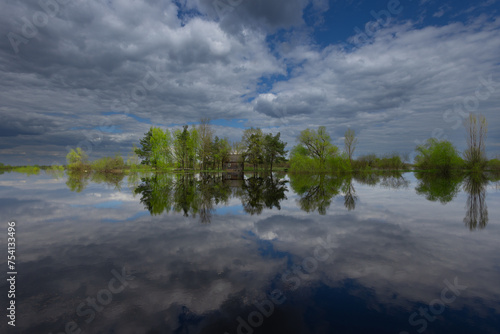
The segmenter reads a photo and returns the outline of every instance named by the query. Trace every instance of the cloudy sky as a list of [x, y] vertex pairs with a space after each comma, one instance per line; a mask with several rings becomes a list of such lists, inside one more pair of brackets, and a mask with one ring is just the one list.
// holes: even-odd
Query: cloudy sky
[[172, 129], [185, 124], [196, 124], [201, 117], [210, 117], [218, 135], [238, 141], [244, 128], [258, 126], [269, 132], [280, 132], [291, 150], [300, 131], [307, 127], [326, 126], [334, 142], [341, 147], [344, 130], [351, 126], [359, 136], [358, 153], [412, 152], [416, 144], [432, 136], [451, 139], [461, 151], [465, 143], [462, 121], [467, 112], [483, 113], [489, 121], [488, 156], [500, 155], [500, 0], [463, 1], [405, 0], [364, 1], [288, 0], [165, 0], [132, 1], [128, 0], [85, 1], [51, 0], [31, 1], [3, 0], [0, 16], [0, 116], [0, 162], [14, 164], [42, 164], [63, 163], [68, 149], [80, 146], [87, 150], [91, 159], [119, 152], [125, 155], [151, 125]]

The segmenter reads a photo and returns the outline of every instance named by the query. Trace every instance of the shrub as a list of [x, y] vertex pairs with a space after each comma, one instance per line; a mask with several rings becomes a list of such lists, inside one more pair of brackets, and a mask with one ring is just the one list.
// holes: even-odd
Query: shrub
[[358, 170], [366, 169], [375, 167], [375, 164], [377, 160], [377, 158], [375, 154], [369, 154], [367, 155], [363, 155], [352, 161], [352, 168]]
[[401, 169], [405, 167], [405, 165], [402, 160], [400, 156], [396, 153], [392, 153], [394, 154], [387, 155], [383, 157], [376, 160], [375, 165], [377, 168], [382, 169]]
[[66, 157], [68, 165], [68, 169], [73, 170], [86, 170], [90, 168], [90, 166], [88, 162], [88, 157], [86, 153], [80, 148], [78, 147], [76, 150], [72, 149], [71, 150], [67, 155]]
[[120, 155], [116, 154], [115, 157], [105, 157], [97, 160], [92, 163], [92, 169], [99, 172], [109, 172], [124, 169], [126, 166], [123, 159]]
[[339, 172], [347, 172], [351, 171], [351, 164], [348, 157], [347, 153], [343, 153], [338, 155], [333, 156], [329, 156], [326, 161], [326, 167], [328, 171]]
[[487, 170], [500, 171], [500, 159], [492, 159], [488, 161], [487, 160], [486, 168]]
[[454, 169], [458, 169], [464, 167], [464, 162], [451, 142], [444, 140], [440, 141], [434, 138], [431, 138], [427, 140], [426, 144], [417, 146], [416, 150], [418, 154], [415, 158], [415, 166], [420, 169], [435, 169], [442, 173], [447, 173]]

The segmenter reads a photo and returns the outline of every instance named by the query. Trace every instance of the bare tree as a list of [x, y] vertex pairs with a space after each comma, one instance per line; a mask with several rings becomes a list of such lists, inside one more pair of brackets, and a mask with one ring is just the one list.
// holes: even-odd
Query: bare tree
[[244, 153], [245, 149], [245, 147], [244, 143], [239, 141], [234, 141], [236, 142], [232, 142], [231, 146], [233, 155], [234, 154], [240, 154]]
[[349, 130], [346, 130], [344, 138], [345, 150], [348, 155], [350, 161], [352, 162], [352, 156], [355, 150], [357, 143], [358, 140], [355, 136], [355, 131], [351, 129], [347, 129]]
[[486, 161], [485, 145], [485, 141], [487, 136], [487, 123], [486, 119], [483, 115], [479, 115], [479, 117], [472, 113], [469, 113], [469, 118], [464, 121], [464, 125], [466, 130], [467, 147], [464, 153], [464, 158], [469, 167], [474, 167], [476, 166], [481, 167]]
[[206, 169], [207, 167], [211, 152], [211, 149], [214, 133], [213, 129], [211, 127], [209, 118], [202, 118], [198, 127], [199, 143], [200, 147], [199, 152], [199, 156], [201, 163], [201, 169]]

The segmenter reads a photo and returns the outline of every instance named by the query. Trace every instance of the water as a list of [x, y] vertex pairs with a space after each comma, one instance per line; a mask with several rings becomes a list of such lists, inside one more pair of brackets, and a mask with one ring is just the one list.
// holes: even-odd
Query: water
[[[16, 220], [17, 226], [16, 328], [12, 328], [2, 319], [0, 332], [40, 333], [161, 333], [500, 333], [500, 265], [499, 192], [496, 182], [480, 177], [436, 179], [425, 175], [367, 175], [350, 178], [327, 175], [275, 175], [271, 178], [246, 176], [245, 180], [224, 180], [224, 175], [186, 176], [169, 174], [117, 176], [27, 175], [9, 173], [0, 175], [1, 208], [4, 234], [0, 247], [6, 252], [7, 220]], [[6, 304], [7, 284], [1, 283], [2, 297]], [[2, 265], [4, 276], [7, 266], [4, 255]]]

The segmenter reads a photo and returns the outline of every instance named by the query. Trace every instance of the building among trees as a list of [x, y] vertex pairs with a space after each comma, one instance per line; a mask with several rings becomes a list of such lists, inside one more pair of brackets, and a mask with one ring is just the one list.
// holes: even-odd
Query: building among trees
[[227, 160], [224, 164], [224, 170], [228, 172], [239, 173], [245, 172], [244, 171], [244, 160], [242, 155], [240, 154], [230, 154]]

